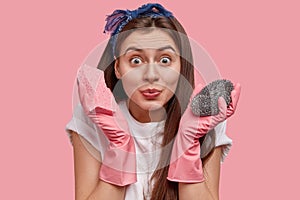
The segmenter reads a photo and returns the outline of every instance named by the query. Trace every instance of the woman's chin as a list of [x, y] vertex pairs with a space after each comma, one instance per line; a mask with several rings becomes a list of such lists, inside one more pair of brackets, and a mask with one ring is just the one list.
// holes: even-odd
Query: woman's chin
[[158, 101], [153, 101], [149, 102], [150, 101], [142, 103], [138, 106], [140, 106], [140, 108], [146, 111], [150, 111], [149, 112], [153, 111], [157, 111], [163, 109], [164, 109], [164, 107], [162, 103]]
[[157, 111], [162, 110], [160, 109], [164, 109], [164, 106], [158, 101], [150, 101], [152, 102], [147, 101], [145, 102], [140, 102], [137, 104], [139, 107], [141, 109], [148, 112]]

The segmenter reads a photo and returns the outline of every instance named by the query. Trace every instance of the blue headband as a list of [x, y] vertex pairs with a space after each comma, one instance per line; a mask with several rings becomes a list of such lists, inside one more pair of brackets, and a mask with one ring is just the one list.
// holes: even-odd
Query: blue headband
[[165, 17], [169, 18], [173, 17], [173, 15], [170, 11], [166, 10], [163, 6], [157, 3], [153, 4], [154, 3], [150, 3], [142, 6], [135, 10], [115, 10], [112, 14], [107, 16], [106, 20], [107, 22], [105, 26], [104, 33], [110, 33], [113, 51], [113, 55], [115, 55], [115, 46], [117, 35], [123, 28], [128, 22], [134, 19], [142, 17], [152, 17], [150, 18]]

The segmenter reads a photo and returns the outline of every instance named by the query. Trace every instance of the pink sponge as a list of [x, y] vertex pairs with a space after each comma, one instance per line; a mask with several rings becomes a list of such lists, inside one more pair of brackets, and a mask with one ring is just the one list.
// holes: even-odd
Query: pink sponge
[[92, 111], [100, 112], [112, 115], [115, 110], [117, 104], [113, 95], [110, 89], [106, 85], [104, 77], [104, 72], [96, 68], [85, 65], [78, 70], [77, 79], [78, 89], [80, 101], [83, 107], [86, 112], [94, 112]]

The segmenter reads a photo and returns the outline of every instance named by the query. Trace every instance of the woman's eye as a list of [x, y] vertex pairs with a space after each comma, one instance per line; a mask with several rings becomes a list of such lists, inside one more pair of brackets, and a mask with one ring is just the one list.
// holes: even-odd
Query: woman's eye
[[142, 60], [139, 58], [132, 58], [130, 61], [131, 63], [137, 65], [142, 63]]
[[169, 64], [171, 61], [171, 59], [167, 57], [162, 57], [164, 58], [161, 58], [160, 62], [163, 64]]

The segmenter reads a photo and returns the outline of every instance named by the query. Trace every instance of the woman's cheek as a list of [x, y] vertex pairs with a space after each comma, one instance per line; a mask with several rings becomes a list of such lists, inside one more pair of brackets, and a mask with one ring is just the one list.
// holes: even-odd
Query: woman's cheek
[[129, 98], [130, 98], [137, 89], [142, 85], [141, 82], [142, 79], [140, 70], [136, 69], [134, 69], [127, 71], [124, 75], [123, 73], [122, 80], [123, 87], [125, 91], [125, 92]]
[[180, 72], [177, 71], [172, 69], [169, 69], [165, 71], [161, 74], [165, 74], [166, 75], [162, 77], [163, 81], [168, 89], [170, 90], [174, 93], [175, 93], [177, 86], [180, 75]]

